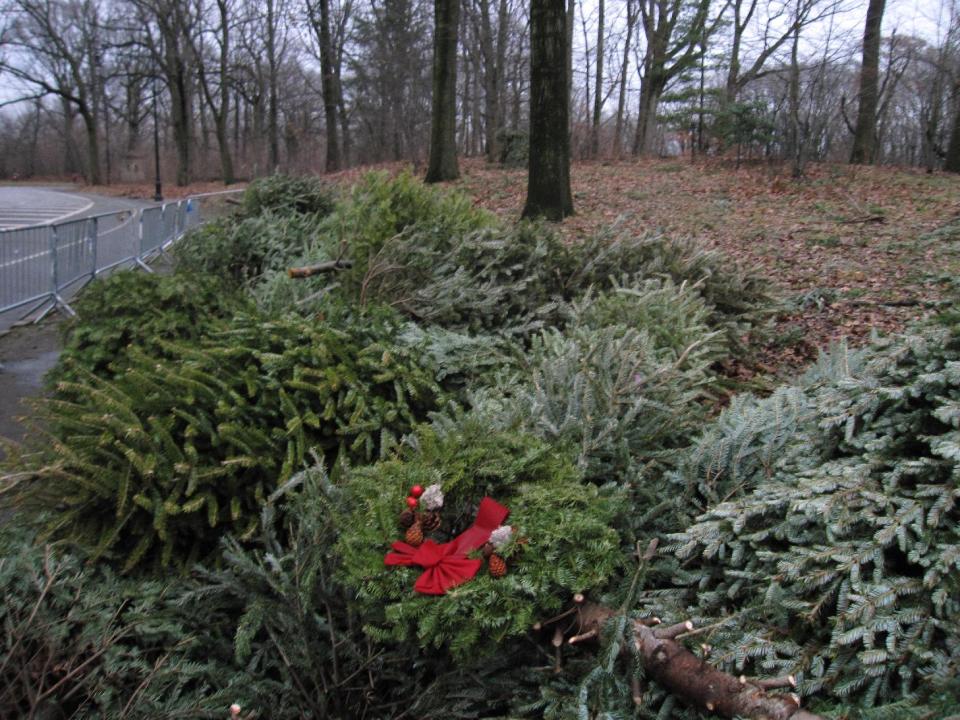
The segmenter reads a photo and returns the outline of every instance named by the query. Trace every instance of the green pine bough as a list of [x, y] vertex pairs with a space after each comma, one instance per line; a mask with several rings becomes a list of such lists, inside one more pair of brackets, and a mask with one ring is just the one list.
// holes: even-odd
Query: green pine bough
[[[573, 246], [537, 224], [504, 227], [460, 196], [426, 190], [413, 178], [378, 175], [335, 202], [320, 183], [271, 178], [249, 193], [239, 217], [208, 227], [183, 243], [179, 265], [229, 278], [241, 299], [179, 273], [169, 278], [122, 278], [77, 325], [73, 357], [45, 411], [48, 444], [1, 477], [8, 492], [43, 510], [48, 536], [76, 541], [94, 555], [87, 567], [69, 566], [86, 596], [110, 565], [135, 575], [105, 586], [148, 595], [170, 584], [148, 615], [202, 608], [157, 659], [198, 670], [189, 687], [165, 699], [173, 715], [215, 696], [206, 688], [230, 688], [244, 708], [278, 717], [341, 716], [358, 706], [369, 716], [450, 717], [539, 716], [700, 718], [703, 709], [758, 718], [767, 711], [697, 695], [683, 673], [657, 673], [647, 657], [684, 647], [693, 674], [729, 685], [731, 698], [775, 687], [774, 703], [795, 719], [811, 709], [842, 718], [945, 717], [957, 703], [958, 445], [957, 330], [926, 330], [858, 352], [836, 352], [801, 380], [764, 398], [740, 396], [712, 422], [719, 364], [740, 352], [770, 303], [763, 285], [692, 243], [628, 234], [621, 223]], [[502, 579], [482, 574], [439, 598], [413, 592], [420, 568], [384, 567], [384, 553], [405, 534], [397, 520], [411, 485], [442, 485], [448, 498], [433, 538], [442, 542], [468, 526], [485, 494], [508, 506], [515, 530]], [[38, 598], [33, 586], [43, 581], [42, 555], [33, 555], [29, 572], [0, 563], [0, 585], [17, 595], [16, 618], [57, 616], [62, 596]], [[291, 263], [343, 261], [337, 272], [291, 283], [284, 272]], [[662, 551], [633, 576], [634, 551], [658, 537]], [[560, 614], [566, 631], [551, 649], [549, 617]], [[83, 707], [118, 707], [95, 687]], [[196, 643], [218, 661], [204, 670], [196, 664]], [[197, 568], [189, 579], [168, 569]]]
[[669, 536], [669, 556], [675, 559], [674, 580], [679, 582], [678, 604], [693, 606], [696, 617], [719, 624], [710, 642], [736, 671], [795, 675], [802, 693], [864, 708], [911, 705], [912, 711], [934, 718], [943, 697], [959, 698], [957, 655], [960, 639], [960, 333], [955, 325], [883, 342], [868, 353], [824, 364], [798, 388], [783, 390], [766, 399], [740, 403], [726, 413], [691, 453], [691, 461], [675, 478], [722, 498], [683, 532]]
[[[521, 432], [492, 432], [486, 425], [467, 419], [443, 433], [423, 427], [398, 457], [349, 472], [342, 501], [348, 510], [335, 552], [342, 557], [344, 585], [355, 588], [368, 632], [380, 642], [414, 642], [425, 647], [445, 648], [462, 661], [479, 654], [488, 655], [509, 640], [526, 635], [535, 621], [556, 611], [572, 593], [600, 587], [619, 572], [622, 561], [615, 524], [623, 505], [623, 492], [611, 485], [600, 487], [583, 483], [569, 452], [558, 452], [556, 448]], [[430, 537], [444, 543], [470, 526], [481, 498], [489, 496], [511, 509], [506, 523], [514, 529], [510, 545], [502, 551], [510, 568], [505, 577], [495, 579], [485, 572], [441, 596], [420, 595], [412, 590], [420, 568], [385, 567], [383, 558], [392, 543], [405, 537], [398, 520], [410, 487], [440, 484], [444, 494], [441, 528]]]
[[240, 318], [195, 345], [165, 344], [163, 359], [133, 351], [128, 368], [109, 381], [89, 374], [79, 380], [60, 382], [55, 397], [41, 404], [43, 421], [49, 428], [50, 447], [29, 459], [31, 481], [21, 494], [25, 500], [60, 509], [48, 520], [47, 534], [78, 541], [127, 570], [149, 563], [187, 567], [217, 551], [218, 538], [228, 533], [248, 541], [259, 529], [261, 505], [278, 486], [318, 455], [331, 467], [341, 462], [368, 462], [380, 456], [444, 397], [431, 368], [422, 366], [416, 350], [391, 343], [389, 326], [377, 322], [344, 330], [294, 317], [267, 322], [254, 316]]

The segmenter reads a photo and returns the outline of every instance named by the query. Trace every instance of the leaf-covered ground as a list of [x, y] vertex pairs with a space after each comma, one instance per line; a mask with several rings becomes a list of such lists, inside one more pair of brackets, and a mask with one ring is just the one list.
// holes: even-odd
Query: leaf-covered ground
[[[675, 159], [573, 164], [572, 179], [576, 215], [561, 224], [561, 230], [572, 242], [627, 214], [626, 222], [637, 230], [660, 230], [672, 236], [693, 236], [709, 247], [718, 248], [751, 270], [769, 279], [784, 305], [762, 355], [766, 364], [785, 370], [805, 362], [823, 345], [842, 335], [859, 342], [869, 337], [872, 330], [893, 331], [925, 313], [947, 293], [951, 280], [960, 277], [960, 177], [897, 169], [832, 165], [810, 166], [807, 179], [796, 183], [778, 169], [759, 167], [735, 169], [715, 161], [705, 165]], [[461, 161], [462, 179], [455, 184], [472, 195], [477, 203], [507, 218], [518, 218], [525, 195], [526, 170], [507, 170], [476, 160]]]
[[[844, 336], [860, 343], [874, 331], [896, 331], [927, 312], [948, 293], [951, 280], [960, 277], [960, 177], [942, 173], [928, 175], [920, 171], [841, 165], [810, 165], [805, 180], [794, 183], [782, 168], [756, 166], [737, 169], [720, 162], [697, 163], [676, 159], [575, 163], [571, 174], [577, 215], [560, 224], [562, 234], [573, 242], [620, 218], [632, 229], [661, 231], [675, 237], [692, 236], [708, 247], [720, 249], [747, 268], [769, 279], [782, 303], [772, 335], [764, 340], [760, 364], [787, 371], [808, 361], [820, 346]], [[453, 185], [467, 192], [480, 205], [507, 219], [519, 218], [526, 190], [526, 168], [507, 169], [476, 159], [460, 159], [462, 178]], [[372, 168], [396, 172], [409, 166], [396, 163], [353, 169], [331, 176], [337, 183], [350, 184]], [[112, 193], [149, 196], [153, 186], [114, 186]], [[208, 183], [180, 190], [187, 193], [206, 192], [223, 188]]]

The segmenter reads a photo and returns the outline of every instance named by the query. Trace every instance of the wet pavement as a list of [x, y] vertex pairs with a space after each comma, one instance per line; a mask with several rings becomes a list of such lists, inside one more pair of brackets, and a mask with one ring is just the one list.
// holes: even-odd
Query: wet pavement
[[25, 439], [27, 428], [19, 421], [19, 417], [30, 413], [30, 409], [23, 401], [28, 398], [38, 397], [44, 393], [43, 377], [56, 363], [61, 348], [60, 329], [61, 318], [53, 316], [41, 324], [15, 328], [0, 336], [0, 437], [20, 441]]
[[61, 221], [79, 216], [83, 213], [92, 209], [96, 202], [91, 198], [55, 189], [30, 187], [1, 186], [0, 191], [0, 230]]
[[[74, 192], [67, 187], [0, 186], [0, 230], [18, 228], [8, 233], [0, 232], [0, 308], [8, 308], [0, 314], [0, 332], [8, 329], [24, 317], [34, 317], [51, 302], [52, 276], [50, 223], [57, 223], [61, 237], [56, 274], [61, 296], [68, 300], [89, 278], [91, 267], [104, 268], [136, 254], [140, 244], [138, 210], [155, 204], [147, 201]], [[93, 251], [83, 239], [88, 231], [86, 225], [73, 222], [94, 215], [98, 216], [98, 241]]]

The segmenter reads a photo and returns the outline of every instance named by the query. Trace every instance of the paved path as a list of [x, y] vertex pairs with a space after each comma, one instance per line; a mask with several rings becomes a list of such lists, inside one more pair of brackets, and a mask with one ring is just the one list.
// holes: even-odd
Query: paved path
[[91, 209], [94, 205], [94, 201], [82, 196], [50, 189], [29, 187], [8, 187], [0, 187], [0, 230], [65, 220]]
[[[109, 266], [136, 253], [139, 247], [137, 209], [154, 205], [147, 201], [83, 194], [64, 187], [0, 186], [0, 231], [29, 226], [37, 230], [15, 230], [11, 237], [0, 237], [0, 309], [33, 297], [39, 297], [49, 289], [51, 270], [49, 259], [50, 235], [48, 225], [72, 222], [93, 215], [99, 215], [96, 257], [98, 268]], [[60, 283], [67, 283], [92, 261], [77, 241], [71, 244], [69, 232], [82, 232], [75, 228], [61, 231], [68, 233], [60, 266]], [[0, 334], [31, 309], [29, 304], [0, 313]], [[78, 284], [62, 291], [65, 297], [71, 297]], [[79, 248], [75, 258], [71, 257], [70, 248], [75, 245]]]

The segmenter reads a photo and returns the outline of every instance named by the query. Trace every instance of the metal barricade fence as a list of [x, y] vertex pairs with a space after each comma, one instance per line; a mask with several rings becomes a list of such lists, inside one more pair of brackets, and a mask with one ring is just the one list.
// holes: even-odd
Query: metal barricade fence
[[140, 213], [133, 211], [123, 211], [99, 217], [99, 232], [97, 242], [97, 268], [96, 273], [100, 275], [122, 265], [130, 265], [135, 263], [140, 253]]
[[0, 315], [30, 306], [24, 316], [28, 316], [47, 305], [37, 321], [58, 307], [75, 314], [66, 299], [66, 291], [75, 291], [94, 278], [120, 266], [138, 266], [151, 272], [148, 262], [182, 237], [186, 232], [203, 224], [214, 201], [243, 191], [234, 190], [196, 196], [154, 207], [114, 212], [66, 222], [0, 231]]
[[54, 273], [56, 280], [55, 286], [57, 293], [86, 277], [92, 277], [96, 269], [97, 217], [53, 225]]
[[38, 226], [5, 231], [0, 234], [0, 310], [12, 310], [28, 305], [36, 305], [50, 298], [53, 253], [51, 246], [52, 228], [48, 226]]
[[175, 241], [178, 236], [178, 224], [180, 202], [174, 204], [172, 203], [164, 205], [161, 222], [162, 226], [161, 239], [162, 237], [161, 247], [165, 247], [169, 244]]
[[143, 264], [146, 258], [157, 252], [164, 244], [163, 234], [164, 230], [163, 216], [164, 208], [158, 207], [143, 209], [140, 215], [140, 240], [139, 263]]
[[185, 201], [184, 214], [184, 231], [188, 230], [198, 226], [203, 222], [201, 210], [204, 199], [199, 197], [197, 198], [189, 198]]

